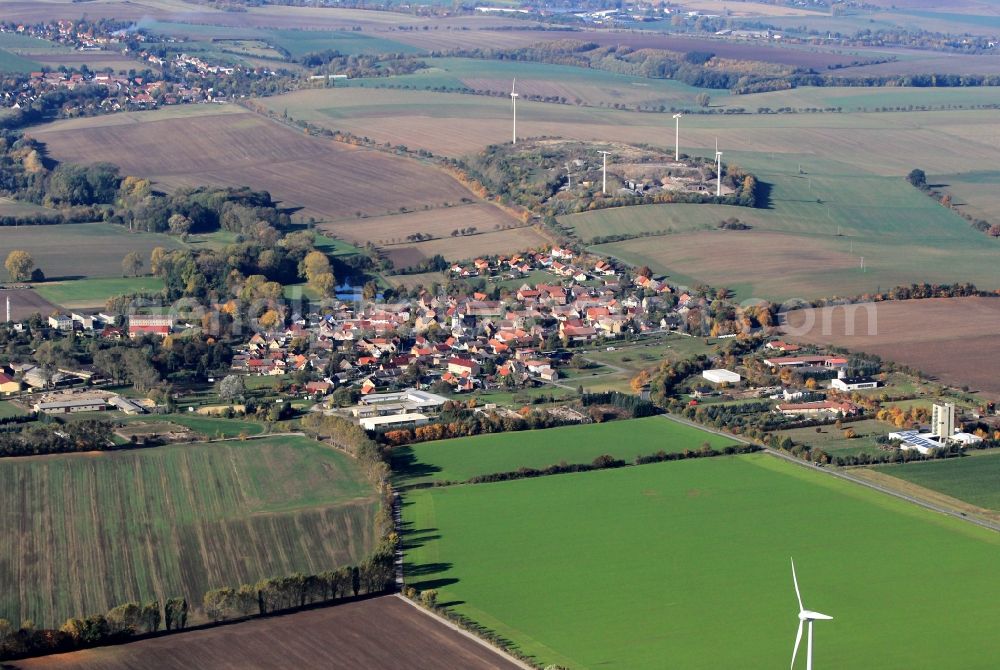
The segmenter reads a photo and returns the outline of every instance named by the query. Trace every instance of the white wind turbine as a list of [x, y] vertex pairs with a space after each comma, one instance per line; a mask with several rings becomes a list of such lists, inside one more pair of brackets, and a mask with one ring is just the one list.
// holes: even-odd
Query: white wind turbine
[[512, 103], [513, 125], [512, 140], [512, 144], [516, 144], [516, 100], [519, 95], [515, 92], [516, 78], [512, 81], [512, 90], [510, 95]]
[[679, 162], [679, 120], [684, 115], [681, 113], [677, 113], [673, 115], [675, 122], [675, 160]]
[[817, 620], [833, 620], [830, 616], [813, 611], [804, 609], [797, 581], [794, 563], [794, 558], [791, 562], [792, 567], [793, 581], [800, 610], [798, 615], [799, 623], [790, 667], [794, 670], [795, 661], [802, 635], [804, 624], [808, 623], [807, 651], [806, 654], [807, 659], [806, 664], [807, 670], [812, 670], [813, 644], [813, 622]]
[[717, 197], [721, 197], [721, 162], [722, 152], [718, 148], [718, 140], [716, 137], [716, 150], [715, 154], [717, 163]]

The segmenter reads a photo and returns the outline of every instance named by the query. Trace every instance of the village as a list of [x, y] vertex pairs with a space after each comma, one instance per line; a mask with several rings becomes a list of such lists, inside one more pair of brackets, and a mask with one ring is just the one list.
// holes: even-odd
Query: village
[[[339, 287], [338, 298], [318, 305], [293, 299], [280, 326], [254, 330], [231, 346], [231, 362], [196, 393], [176, 387], [171, 397], [149, 397], [119, 390], [100, 365], [56, 367], [37, 361], [9, 361], [0, 374], [0, 392], [34, 413], [67, 414], [109, 411], [131, 416], [181, 411], [232, 416], [248, 410], [220, 391], [223, 378], [239, 380], [239, 389], [268, 388], [256, 400], [279, 418], [291, 411], [337, 414], [377, 436], [434, 423], [443, 409], [465, 398], [481, 411], [518, 420], [517, 407], [538, 400], [562, 423], [591, 422], [578, 403], [585, 394], [626, 386], [647, 400], [655, 392], [657, 369], [675, 363], [671, 350], [688, 349], [687, 378], [660, 402], [696, 421], [747, 434], [776, 435], [787, 450], [795, 445], [787, 436], [808, 427], [835, 424], [845, 438], [881, 451], [930, 455], [933, 450], [973, 447], [992, 434], [994, 407], [981, 407], [965, 399], [939, 398], [931, 387], [915, 390], [913, 381], [874, 359], [790, 343], [773, 337], [774, 328], [744, 321], [744, 330], [720, 329], [718, 302], [704, 291], [675, 286], [642, 270], [635, 274], [566, 247], [555, 246], [544, 251], [479, 258], [447, 269], [455, 281], [486, 280], [487, 289], [455, 294], [422, 290], [406, 299], [364, 301], [361, 292]], [[201, 319], [142, 308], [126, 317], [108, 313], [57, 312], [34, 323], [53, 337], [93, 338], [108, 341], [178, 342], [200, 334]], [[917, 410], [911, 403], [919, 396], [933, 401], [933, 408]], [[628, 364], [636, 351], [650, 363], [637, 369]], [[10, 323], [11, 332], [24, 332], [26, 323]], [[878, 429], [863, 434], [852, 426]]]
[[21, 75], [9, 74], [0, 91], [0, 106], [15, 110], [27, 109], [43, 95], [59, 90], [72, 91], [85, 86], [93, 86], [103, 91], [98, 100], [89, 101], [77, 100], [61, 110], [64, 116], [153, 109], [163, 105], [217, 102], [230, 96], [218, 94], [212, 83], [237, 77], [251, 79], [276, 76], [274, 70], [265, 66], [253, 67], [212, 63], [201, 57], [183, 52], [155, 53], [143, 44], [151, 37], [138, 30], [134, 31], [83, 22], [61, 20], [46, 24], [29, 25], [0, 22], [0, 33], [8, 32], [34, 37], [70, 47], [82, 53], [117, 53], [135, 61], [134, 71], [116, 73], [112, 68], [99, 69], [61, 67], [53, 70], [35, 71]]

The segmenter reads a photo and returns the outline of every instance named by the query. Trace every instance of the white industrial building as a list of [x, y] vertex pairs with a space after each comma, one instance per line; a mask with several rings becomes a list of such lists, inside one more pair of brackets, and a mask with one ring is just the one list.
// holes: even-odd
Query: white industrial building
[[366, 430], [391, 429], [397, 429], [413, 427], [427, 424], [430, 421], [426, 415], [419, 413], [406, 413], [381, 416], [366, 417], [359, 420], [360, 425]]
[[738, 384], [741, 380], [741, 376], [737, 373], [724, 369], [712, 369], [703, 371], [702, 376], [707, 380], [716, 384]]
[[943, 438], [952, 436], [955, 432], [955, 407], [954, 403], [947, 402], [945, 403], [934, 403], [932, 409], [931, 432]]

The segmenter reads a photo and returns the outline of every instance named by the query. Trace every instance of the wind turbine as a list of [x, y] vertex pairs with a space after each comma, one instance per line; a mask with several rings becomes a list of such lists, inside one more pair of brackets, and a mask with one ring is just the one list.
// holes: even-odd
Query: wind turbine
[[794, 563], [794, 558], [791, 561], [793, 581], [800, 610], [798, 615], [799, 623], [790, 667], [794, 670], [795, 661], [802, 635], [804, 624], [808, 622], [807, 655], [807, 662], [806, 666], [807, 670], [812, 670], [813, 644], [813, 622], [817, 620], [832, 620], [832, 617], [814, 611], [806, 610], [803, 605], [797, 581]]
[[684, 115], [681, 113], [677, 113], [673, 115], [675, 122], [675, 160], [679, 162], [679, 120]]
[[603, 151], [599, 151], [603, 155], [602, 164], [602, 194], [606, 194], [607, 190], [606, 185], [606, 157], [612, 152]]
[[516, 78], [512, 81], [512, 90], [510, 95], [512, 103], [513, 123], [512, 144], [516, 144], [516, 100], [519, 95], [515, 92]]
[[717, 163], [717, 197], [721, 197], [721, 162], [722, 152], [718, 148], [718, 140], [716, 137], [716, 150], [715, 154]]

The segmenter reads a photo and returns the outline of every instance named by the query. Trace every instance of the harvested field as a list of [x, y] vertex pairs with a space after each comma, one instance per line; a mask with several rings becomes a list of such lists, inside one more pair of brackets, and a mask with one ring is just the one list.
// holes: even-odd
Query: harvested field
[[[660, 49], [682, 53], [697, 51], [714, 53], [717, 57], [736, 60], [757, 61], [808, 68], [823, 69], [831, 65], [845, 65], [859, 58], [854, 54], [840, 54], [829, 51], [781, 47], [726, 39], [692, 37], [650, 32], [589, 31], [579, 37], [582, 41], [593, 42], [603, 46], [626, 46], [636, 49]], [[566, 38], [576, 38], [573, 34]]]
[[301, 214], [324, 220], [355, 218], [356, 211], [375, 216], [397, 211], [401, 207], [415, 209], [423, 205], [436, 206], [470, 196], [467, 190], [441, 171], [413, 160], [304, 135], [234, 106], [202, 106], [198, 113], [138, 113], [51, 124], [32, 133], [34, 137], [47, 143], [50, 153], [59, 160], [81, 163], [106, 161], [118, 164], [124, 173], [148, 176], [165, 188], [201, 185], [246, 186], [270, 191], [285, 207], [301, 208]]
[[125, 55], [107, 52], [82, 52], [75, 51], [63, 54], [31, 55], [32, 59], [52, 69], [56, 69], [60, 66], [65, 66], [69, 68], [78, 68], [84, 65], [94, 71], [101, 71], [109, 67], [118, 72], [126, 72], [131, 69], [149, 68], [153, 70], [158, 71], [153, 65], [140, 62]]
[[[953, 386], [967, 386], [993, 397], [1000, 397], [1000, 298], [933, 298], [920, 300], [880, 302], [873, 305], [875, 333], [869, 334], [866, 309], [862, 307], [841, 308], [830, 307], [819, 310], [792, 311], [787, 314], [787, 337], [799, 341], [834, 345], [857, 351], [863, 351], [919, 370]], [[847, 327], [853, 323], [853, 333]]]
[[405, 666], [409, 670], [515, 670], [518, 666], [497, 653], [451, 629], [432, 616], [420, 611], [394, 595], [320, 609], [146, 640], [124, 645], [89, 650], [16, 662], [10, 667], [27, 670], [57, 667], [63, 670], [124, 670], [134, 668], [156, 668], [160, 670], [189, 670], [193, 668], [241, 669], [246, 668], [298, 668], [304, 670], [388, 670]]
[[353, 460], [334, 449], [305, 438], [286, 436], [248, 440], [122, 451], [3, 459], [0, 464], [0, 536], [7, 540], [0, 544], [0, 618], [16, 621], [32, 619], [40, 626], [58, 626], [69, 617], [103, 612], [123, 602], [183, 596], [198, 605], [205, 590], [296, 572], [312, 573], [359, 561], [372, 548], [376, 497]]
[[519, 222], [497, 207], [490, 204], [478, 203], [445, 208], [368, 218], [355, 221], [321, 224], [319, 229], [338, 238], [361, 244], [369, 240], [385, 245], [405, 243], [408, 235], [419, 233], [429, 234], [437, 238], [448, 238], [455, 229], [474, 227], [483, 232], [489, 232], [510, 226], [521, 226]]
[[124, 226], [102, 223], [87, 223], [38, 226], [3, 227], [0, 231], [0, 249], [22, 249], [28, 252], [49, 280], [89, 277], [121, 277], [123, 256], [132, 251], [136, 251], [147, 261], [153, 248], [160, 246], [169, 249], [179, 248], [183, 245], [176, 238], [164, 234], [130, 233]]
[[28, 288], [0, 289], [0, 307], [3, 311], [3, 318], [6, 318], [6, 299], [10, 298], [11, 314], [12, 319], [16, 321], [27, 319], [33, 314], [37, 313], [45, 317], [59, 310], [58, 306], [48, 301], [33, 289]]
[[478, 256], [523, 251], [542, 247], [552, 243], [532, 227], [522, 227], [506, 230], [453, 238], [449, 237], [422, 242], [387, 247], [385, 251], [393, 262], [396, 268], [406, 268], [439, 254], [449, 260], [461, 260], [472, 259]]

